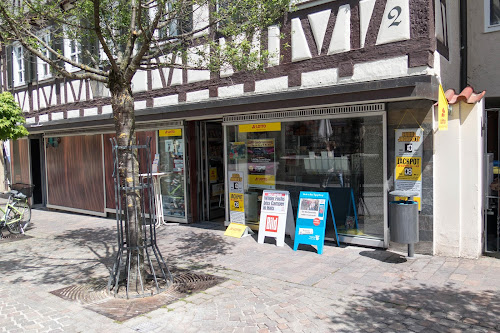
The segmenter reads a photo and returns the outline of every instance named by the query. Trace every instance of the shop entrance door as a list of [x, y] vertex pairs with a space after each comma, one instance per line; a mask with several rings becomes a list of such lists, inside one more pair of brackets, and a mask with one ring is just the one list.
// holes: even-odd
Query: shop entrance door
[[222, 122], [218, 121], [203, 121], [200, 125], [200, 151], [201, 155], [200, 172], [202, 195], [202, 219], [206, 221], [222, 221], [225, 215], [224, 186], [224, 158], [223, 131]]
[[500, 137], [499, 133], [500, 123], [500, 110], [486, 110], [485, 156], [484, 188], [484, 250], [485, 254], [497, 257], [500, 257], [500, 166]]

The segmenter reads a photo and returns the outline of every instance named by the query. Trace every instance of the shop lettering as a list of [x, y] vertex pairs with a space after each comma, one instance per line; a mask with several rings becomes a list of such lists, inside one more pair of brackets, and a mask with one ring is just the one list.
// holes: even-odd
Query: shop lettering
[[230, 181], [239, 182], [243, 181], [242, 180], [242, 178], [237, 175], [233, 175], [230, 179]]
[[420, 163], [420, 159], [418, 158], [413, 158], [397, 157], [397, 164], [399, 165], [403, 165], [401, 164], [412, 166], [419, 167]]
[[415, 132], [403, 132], [401, 136], [398, 138], [398, 142], [419, 142], [420, 140], [420, 136], [417, 136]]
[[264, 129], [268, 126], [265, 124], [255, 124], [257, 125], [253, 125], [252, 128], [253, 129]]
[[266, 218], [266, 224], [265, 229], [266, 231], [277, 232], [278, 226], [278, 216], [274, 216], [268, 215]]

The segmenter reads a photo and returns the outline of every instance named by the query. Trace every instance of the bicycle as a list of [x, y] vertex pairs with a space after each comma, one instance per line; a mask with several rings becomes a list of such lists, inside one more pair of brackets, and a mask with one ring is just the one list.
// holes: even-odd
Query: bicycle
[[30, 222], [31, 218], [31, 208], [28, 199], [32, 196], [34, 185], [19, 183], [10, 185], [11, 189], [8, 200], [4, 208], [0, 207], [0, 212], [2, 216], [0, 219], [0, 238], [2, 235], [1, 229], [5, 227], [13, 234], [23, 234]]

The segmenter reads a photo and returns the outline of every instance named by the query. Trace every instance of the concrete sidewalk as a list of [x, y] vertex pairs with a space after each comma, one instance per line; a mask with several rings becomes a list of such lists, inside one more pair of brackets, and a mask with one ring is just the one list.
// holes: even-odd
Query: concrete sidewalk
[[26, 233], [33, 237], [14, 242], [0, 242], [0, 332], [40, 332], [53, 331], [76, 332], [380, 332], [500, 332], [500, 260], [492, 258], [473, 260], [425, 256], [408, 261], [398, 253], [353, 246], [338, 248], [331, 242], [325, 246], [323, 255], [318, 255], [312, 247], [302, 246], [294, 253], [290, 242], [281, 249], [270, 242], [260, 246], [253, 237], [238, 239], [223, 236], [223, 227], [213, 223], [199, 223], [191, 225], [167, 225], [158, 229], [159, 246], [169, 265], [228, 278], [223, 283], [148, 313], [123, 322], [116, 322], [91, 310], [80, 303], [64, 300], [50, 293], [60, 288], [107, 279], [116, 251], [115, 220], [41, 210], [33, 210], [33, 227]]

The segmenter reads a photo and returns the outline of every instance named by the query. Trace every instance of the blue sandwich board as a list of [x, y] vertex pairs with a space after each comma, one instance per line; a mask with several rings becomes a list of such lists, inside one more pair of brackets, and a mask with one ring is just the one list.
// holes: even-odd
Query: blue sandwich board
[[296, 222], [296, 226], [294, 246], [294, 250], [295, 252], [300, 244], [316, 245], [318, 254], [322, 254], [323, 250], [328, 210], [330, 208], [335, 233], [335, 237], [338, 247], [339, 245], [338, 236], [331, 200], [328, 192], [306, 192], [300, 191], [298, 211]]

